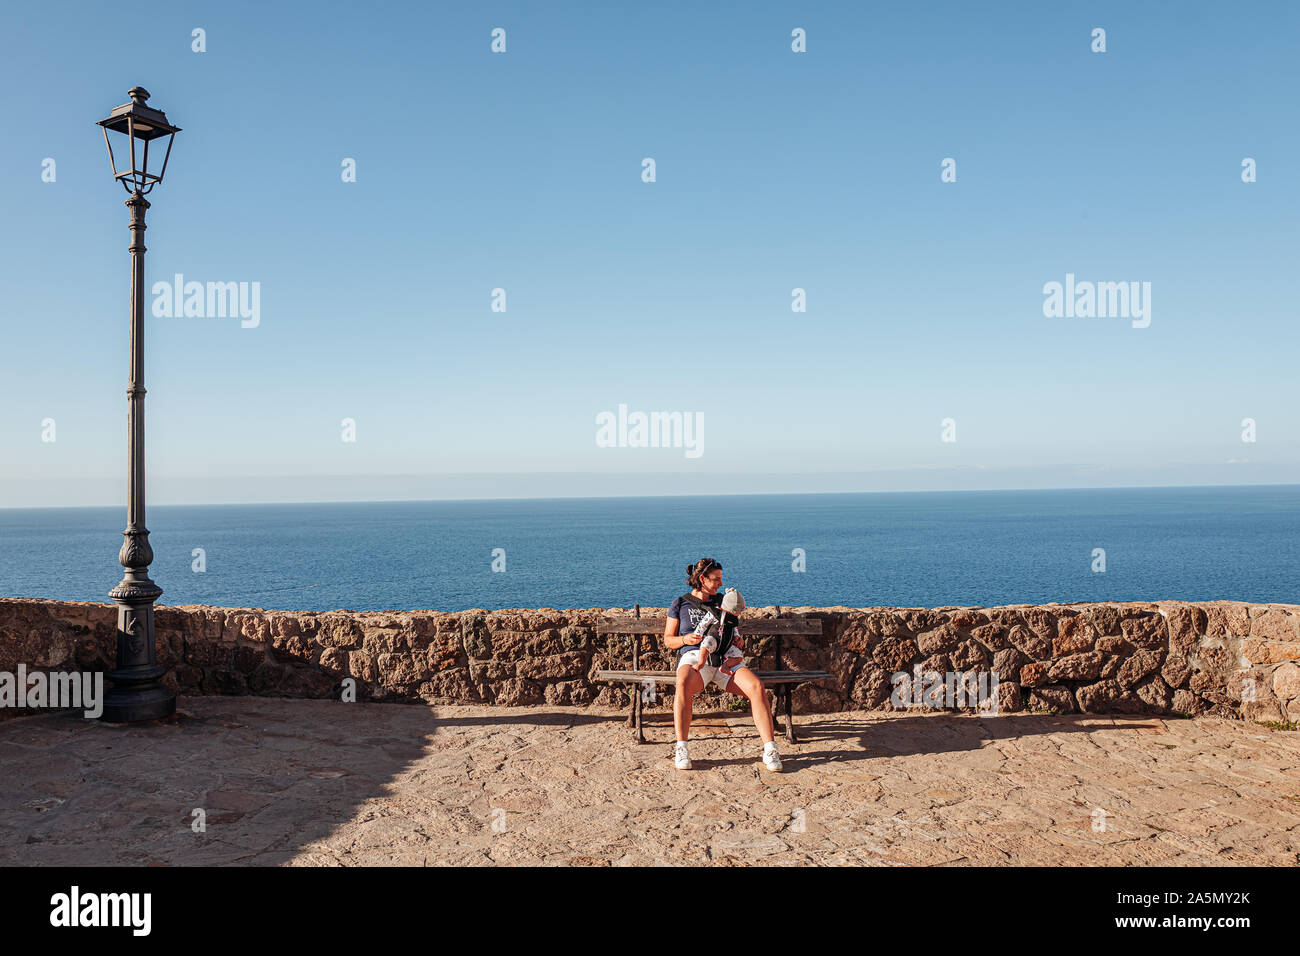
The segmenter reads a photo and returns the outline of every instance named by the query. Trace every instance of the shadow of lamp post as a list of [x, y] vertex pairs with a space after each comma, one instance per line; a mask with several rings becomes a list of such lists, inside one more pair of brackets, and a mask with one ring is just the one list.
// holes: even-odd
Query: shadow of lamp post
[[[125, 202], [130, 211], [131, 297], [128, 403], [128, 488], [127, 525], [119, 558], [126, 571], [121, 582], [109, 592], [119, 611], [115, 667], [106, 674], [114, 686], [106, 693], [101, 719], [114, 722], [140, 721], [169, 716], [176, 710], [175, 694], [158, 681], [166, 670], [156, 662], [154, 602], [163, 592], [149, 577], [148, 569], [153, 559], [145, 520], [144, 369], [143, 365], [145, 213], [151, 204], [144, 198], [163, 178], [177, 127], [171, 126], [163, 112], [146, 105], [150, 93], [137, 86], [128, 92], [131, 102], [118, 107], [96, 125], [102, 126], [115, 181], [120, 182], [131, 198]], [[119, 172], [109, 133], [125, 134], [129, 167]], [[156, 173], [150, 168], [150, 143], [167, 136], [166, 149]], [[154, 150], [155, 166], [161, 147], [159, 143]]]

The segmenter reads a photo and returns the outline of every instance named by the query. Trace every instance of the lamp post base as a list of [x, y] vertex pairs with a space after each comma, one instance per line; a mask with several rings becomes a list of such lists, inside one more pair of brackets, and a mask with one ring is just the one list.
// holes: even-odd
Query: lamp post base
[[118, 607], [117, 652], [114, 668], [104, 675], [114, 684], [106, 693], [100, 720], [123, 723], [156, 719], [169, 716], [175, 712], [176, 694], [158, 681], [168, 672], [156, 659], [154, 602], [163, 592], [148, 576], [147, 567], [153, 558], [146, 528], [128, 527], [120, 557], [127, 575], [109, 594]]
[[157, 683], [158, 676], [165, 672], [162, 668], [152, 668], [153, 673], [129, 675], [113, 670], [106, 675], [115, 685], [106, 692], [100, 720], [108, 722], [123, 723], [152, 720], [167, 717], [175, 713], [176, 705], [176, 695], [166, 687]]

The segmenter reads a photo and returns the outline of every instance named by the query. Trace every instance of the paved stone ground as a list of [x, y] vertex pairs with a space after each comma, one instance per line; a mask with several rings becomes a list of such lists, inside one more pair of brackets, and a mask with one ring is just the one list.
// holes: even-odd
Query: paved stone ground
[[[937, 714], [845, 713], [796, 717], [802, 743], [782, 746], [786, 772], [770, 774], [759, 766], [760, 744], [747, 715], [698, 715], [692, 731], [693, 771], [675, 771], [670, 760], [671, 718], [653, 714], [648, 745], [634, 746], [619, 714], [553, 707], [435, 707], [239, 697], [185, 698], [178, 718], [141, 727], [109, 726], [59, 713], [0, 722], [0, 865], [105, 865], [658, 864], [713, 863], [920, 865], [1005, 864], [1052, 865], [1300, 864], [1300, 735], [1228, 720], [1026, 715], [991, 718]], [[206, 808], [207, 832], [191, 831], [191, 810]], [[1106, 812], [1104, 832], [1092, 828], [1097, 809]]]

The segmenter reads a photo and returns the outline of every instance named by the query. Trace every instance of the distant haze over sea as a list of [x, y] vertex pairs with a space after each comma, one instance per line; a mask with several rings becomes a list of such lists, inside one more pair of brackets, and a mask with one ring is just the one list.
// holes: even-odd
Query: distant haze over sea
[[[201, 504], [395, 501], [686, 495], [785, 494], [950, 491], [982, 491], [1152, 487], [1185, 487], [1293, 484], [1300, 480], [1300, 467], [1294, 463], [1225, 458], [1223, 462], [1114, 467], [1097, 465], [908, 467], [858, 471], [800, 472], [796, 471], [746, 472], [715, 470], [703, 463], [690, 471], [539, 471], [427, 474], [322, 474], [174, 476], [150, 473], [148, 483], [149, 504]], [[123, 475], [31, 478], [0, 477], [0, 507], [114, 506], [125, 499]]]

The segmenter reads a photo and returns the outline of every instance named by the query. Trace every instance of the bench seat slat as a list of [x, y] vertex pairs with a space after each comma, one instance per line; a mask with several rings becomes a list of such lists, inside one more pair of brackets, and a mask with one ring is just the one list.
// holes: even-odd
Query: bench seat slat
[[[741, 633], [746, 636], [760, 636], [781, 634], [822, 635], [822, 622], [818, 620], [772, 619], [756, 619], [741, 622], [740, 627]], [[663, 634], [666, 618], [621, 621], [598, 624], [597, 635], [601, 636], [618, 634], [659, 636]]]
[[[657, 683], [675, 683], [677, 672], [664, 670], [645, 671], [623, 670], [597, 670], [596, 680], [602, 682], [641, 682], [651, 679]], [[794, 670], [768, 671], [755, 671], [756, 676], [766, 684], [795, 683], [832, 678], [833, 674], [823, 671], [798, 671]]]

